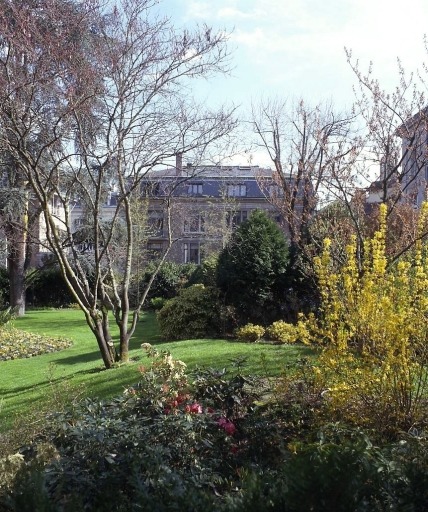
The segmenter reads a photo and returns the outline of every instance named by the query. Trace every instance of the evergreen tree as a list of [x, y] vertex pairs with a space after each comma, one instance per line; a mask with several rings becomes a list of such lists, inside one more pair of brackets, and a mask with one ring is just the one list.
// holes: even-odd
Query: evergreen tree
[[256, 210], [233, 234], [229, 242], [220, 254], [217, 269], [217, 283], [224, 295], [226, 304], [231, 305], [235, 308], [238, 322], [243, 323], [250, 321], [267, 324], [280, 314], [281, 298], [284, 294], [283, 283], [287, 269], [288, 259], [288, 245], [284, 235], [278, 226], [265, 212]]

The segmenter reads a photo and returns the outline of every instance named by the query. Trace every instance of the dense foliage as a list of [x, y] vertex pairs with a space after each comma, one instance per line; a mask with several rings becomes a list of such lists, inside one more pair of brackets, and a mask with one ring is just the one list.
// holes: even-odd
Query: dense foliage
[[74, 299], [64, 280], [60, 270], [57, 266], [52, 267], [48, 266], [39, 270], [38, 270], [35, 276], [27, 290], [27, 303], [34, 307], [56, 307], [54, 308], [66, 307], [73, 303]]
[[8, 304], [9, 300], [9, 291], [10, 293], [9, 285], [9, 281], [8, 272], [6, 268], [0, 267], [0, 306], [2, 307], [7, 304]]
[[[182, 264], [166, 261], [158, 271], [149, 291], [148, 296], [149, 300], [153, 298], [160, 297], [167, 299], [175, 297], [188, 283], [197, 267], [195, 264], [190, 263]], [[141, 290], [146, 286], [157, 267], [156, 262], [152, 262], [147, 265], [145, 274], [140, 285]], [[136, 294], [135, 285], [131, 293]]]
[[[329, 252], [330, 242], [326, 240], [323, 254], [316, 261], [322, 303], [320, 319], [316, 338], [326, 345], [317, 370], [318, 379], [328, 391], [331, 410], [336, 418], [367, 426], [392, 434], [400, 430], [425, 426], [428, 412], [426, 400], [428, 357], [428, 327], [426, 319], [428, 312], [428, 249], [420, 237], [413, 250], [398, 262], [391, 261], [387, 251], [386, 206], [382, 205], [380, 215], [380, 227], [373, 237], [365, 242], [362, 269], [358, 264], [356, 239], [346, 247], [347, 258], [345, 264], [333, 271]], [[428, 204], [421, 209], [419, 224], [420, 234], [427, 225]]]
[[283, 285], [288, 263], [288, 248], [284, 235], [275, 222], [263, 211], [254, 211], [248, 220], [239, 226], [219, 256], [217, 270], [217, 282], [224, 295], [226, 303], [233, 306], [236, 311], [239, 324], [254, 322], [266, 324], [273, 320], [277, 319], [280, 314], [280, 306], [284, 291]]
[[[422, 433], [402, 435], [387, 444], [373, 432], [326, 423], [328, 409], [306, 371], [308, 365], [304, 361], [274, 388], [266, 388], [266, 383], [242, 374], [242, 361], [230, 370], [200, 369], [191, 379], [184, 363], [144, 345], [151, 362], [140, 367], [140, 380], [120, 397], [105, 403], [89, 400], [66, 412], [50, 418], [50, 424], [36, 443], [0, 461], [0, 468], [4, 476], [0, 486], [0, 510], [9, 512], [94, 510], [103, 511], [130, 511], [135, 510], [231, 512], [306, 511], [381, 511], [397, 510], [425, 511], [428, 498], [428, 441]], [[274, 394], [266, 400], [266, 391]]]
[[223, 316], [222, 309], [219, 299], [219, 294], [217, 289], [212, 287], [206, 287], [201, 284], [196, 284], [182, 290], [177, 297], [170, 299], [157, 314], [160, 330], [163, 337], [168, 340], [191, 339], [202, 338], [212, 336], [216, 336], [222, 331], [222, 320]]

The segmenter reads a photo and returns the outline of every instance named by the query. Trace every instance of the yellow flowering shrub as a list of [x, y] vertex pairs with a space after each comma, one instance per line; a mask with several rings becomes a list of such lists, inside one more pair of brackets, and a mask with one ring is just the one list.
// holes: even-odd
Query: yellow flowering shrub
[[[343, 418], [377, 428], [408, 428], [420, 420], [426, 391], [426, 369], [428, 361], [428, 254], [426, 245], [420, 241], [423, 229], [426, 225], [428, 208], [425, 204], [420, 212], [418, 241], [413, 251], [397, 262], [388, 261], [386, 246], [386, 205], [380, 207], [380, 225], [373, 237], [365, 242], [363, 247], [359, 247], [355, 238], [347, 248], [347, 260], [340, 270], [335, 273], [331, 271], [329, 241], [325, 240], [323, 253], [315, 262], [321, 297], [321, 314], [318, 324], [319, 334], [325, 344], [317, 371], [317, 377], [326, 390], [332, 412]], [[357, 254], [363, 248], [363, 263], [359, 266]]]
[[297, 333], [294, 325], [286, 322], [282, 320], [279, 320], [270, 325], [266, 330], [266, 334], [268, 338], [277, 341], [284, 343], [295, 343], [297, 340]]
[[296, 325], [280, 320], [272, 323], [266, 330], [266, 334], [268, 338], [279, 342], [292, 344], [297, 342], [308, 343], [311, 341], [311, 336], [308, 328], [305, 322], [300, 318]]
[[243, 341], [251, 342], [255, 342], [261, 339], [265, 333], [264, 327], [250, 323], [247, 324], [239, 328], [234, 332], [238, 340]]

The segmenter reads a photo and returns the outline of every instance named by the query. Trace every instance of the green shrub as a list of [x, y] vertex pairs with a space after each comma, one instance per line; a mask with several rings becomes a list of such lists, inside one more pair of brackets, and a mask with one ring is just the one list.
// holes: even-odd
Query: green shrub
[[10, 288], [8, 271], [6, 268], [0, 267], [0, 307], [3, 307], [9, 303], [9, 298]]
[[[180, 264], [173, 262], [165, 262], [155, 277], [148, 294], [148, 300], [157, 297], [162, 297], [166, 299], [175, 297], [184, 287], [188, 285], [189, 280], [197, 267], [195, 264]], [[140, 285], [140, 290], [143, 290], [154, 272], [156, 267], [156, 262], [150, 262], [147, 266], [145, 274]]]
[[37, 271], [33, 280], [27, 290], [27, 299], [28, 303], [35, 307], [54, 307], [56, 308], [67, 307], [75, 301], [64, 280], [60, 270], [57, 266], [52, 267], [47, 267]]
[[215, 287], [217, 283], [217, 279], [216, 274], [217, 274], [218, 254], [214, 253], [204, 258], [203, 262], [197, 266], [191, 275], [188, 282], [189, 286], [195, 284], [202, 284], [205, 286], [210, 286]]
[[162, 309], [166, 302], [166, 299], [162, 297], [155, 297], [150, 300], [150, 307], [154, 310], [156, 311]]
[[[362, 511], [425, 511], [428, 498], [428, 439], [421, 430], [380, 446], [377, 432], [371, 439], [366, 431], [337, 424], [327, 424], [320, 430], [314, 422], [323, 400], [319, 393], [305, 395], [300, 378], [289, 389], [291, 399], [284, 402], [282, 397], [266, 399], [259, 382], [241, 374], [239, 360], [237, 372], [197, 370], [193, 386], [188, 377], [185, 364], [172, 358], [168, 352], [158, 352], [148, 344], [142, 344], [151, 362], [140, 367], [140, 381], [121, 396], [104, 403], [89, 398], [70, 409], [49, 418], [49, 423], [37, 442], [23, 448], [14, 456], [0, 458], [0, 510], [10, 512], [71, 512], [76, 510], [117, 511], [155, 510], [161, 512], [239, 512]], [[293, 404], [300, 406], [293, 411]]]
[[[12, 492], [6, 492], [7, 511], [58, 510], [70, 511], [79, 510], [118, 511], [143, 510], [196, 512], [201, 510], [219, 512], [222, 508], [222, 496], [236, 486], [237, 455], [233, 448], [237, 445], [236, 427], [231, 418], [225, 418], [223, 411], [214, 410], [195, 398], [188, 387], [184, 363], [174, 360], [167, 352], [159, 353], [148, 345], [143, 345], [152, 362], [140, 368], [140, 381], [122, 396], [105, 403], [87, 399], [72, 409], [50, 418], [49, 426], [42, 437], [44, 445], [52, 446], [50, 459], [41, 465], [37, 459], [38, 444], [33, 444], [27, 452], [25, 469], [15, 480]], [[3, 496], [0, 488], [0, 511]]]
[[162, 309], [157, 314], [160, 330], [163, 337], [168, 340], [193, 339], [219, 335], [221, 328], [223, 315], [221, 305], [219, 301], [219, 293], [217, 289], [212, 287], [205, 287], [199, 283], [188, 288], [183, 289], [178, 296], [172, 299], [168, 300]]
[[288, 265], [288, 246], [284, 234], [273, 220], [263, 211], [255, 210], [247, 221], [243, 222], [232, 235], [228, 243], [219, 255], [217, 266], [217, 285], [223, 293], [226, 304], [235, 308], [240, 326], [248, 322], [259, 323], [265, 325], [280, 317], [280, 307], [284, 297], [284, 280], [286, 276]]
[[255, 342], [261, 339], [265, 333], [264, 327], [250, 323], [239, 328], [234, 332], [238, 340], [243, 341], [251, 342]]
[[10, 307], [0, 311], [0, 329], [8, 324], [13, 320], [15, 316], [11, 310], [11, 308]]

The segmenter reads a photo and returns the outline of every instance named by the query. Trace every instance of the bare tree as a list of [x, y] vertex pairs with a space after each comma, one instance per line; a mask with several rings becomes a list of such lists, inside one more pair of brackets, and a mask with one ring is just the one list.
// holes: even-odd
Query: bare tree
[[252, 123], [257, 139], [256, 145], [267, 152], [274, 166], [276, 187], [266, 188], [266, 194], [281, 213], [292, 244], [299, 246], [304, 245], [307, 237], [307, 227], [321, 201], [328, 201], [336, 191], [332, 185], [338, 174], [343, 179], [345, 169], [349, 169], [355, 157], [357, 144], [351, 135], [352, 117], [336, 115], [330, 105], [311, 108], [302, 100], [290, 106], [283, 100], [265, 100], [252, 108]]
[[[178, 153], [191, 153], [200, 158], [212, 143], [227, 135], [234, 126], [233, 110], [212, 111], [191, 101], [187, 90], [193, 79], [224, 71], [228, 58], [225, 33], [215, 33], [205, 26], [192, 32], [175, 30], [167, 19], [156, 18], [151, 0], [125, 0], [108, 12], [95, 2], [68, 2], [73, 6], [63, 24], [58, 24], [58, 0], [39, 0], [40, 11], [19, 8], [19, 2], [14, 2], [13, 15], [17, 24], [29, 24], [29, 35], [7, 30], [9, 19], [0, 18], [0, 32], [3, 36], [0, 63], [0, 117], [2, 125], [1, 145], [13, 155], [42, 211], [46, 233], [46, 243], [57, 257], [64, 277], [97, 340], [105, 366], [109, 369], [116, 360], [127, 361], [129, 345], [146, 293], [131, 312], [129, 297], [130, 281], [133, 273], [135, 224], [133, 211], [145, 174]], [[81, 233], [72, 223], [72, 209], [77, 203], [83, 208], [89, 231], [86, 238], [91, 245], [92, 269], [89, 277], [86, 255], [81, 252]], [[113, 345], [109, 323], [110, 310], [119, 329], [119, 347]], [[113, 193], [116, 202], [111, 202], [107, 220], [105, 205]], [[62, 215], [51, 208], [53, 197], [61, 207]], [[25, 59], [25, 73], [18, 66], [18, 58]], [[120, 238], [122, 251], [113, 250]]]
[[398, 60], [398, 83], [390, 93], [383, 88], [380, 81], [375, 77], [372, 63], [366, 72], [361, 71], [359, 63], [348, 49], [347, 54], [348, 62], [356, 77], [354, 112], [358, 117], [362, 135], [360, 158], [356, 161], [353, 171], [354, 176], [358, 176], [359, 181], [368, 184], [366, 202], [366, 210], [373, 210], [376, 214], [376, 206], [381, 203], [387, 204], [390, 243], [389, 247], [393, 262], [413, 245], [417, 237], [427, 235], [424, 233], [417, 235], [417, 209], [426, 198], [428, 154], [427, 136], [428, 132], [428, 114], [426, 103], [425, 85], [421, 74], [408, 74]]

